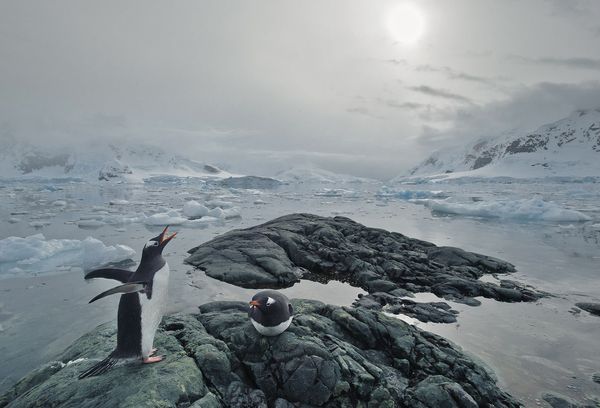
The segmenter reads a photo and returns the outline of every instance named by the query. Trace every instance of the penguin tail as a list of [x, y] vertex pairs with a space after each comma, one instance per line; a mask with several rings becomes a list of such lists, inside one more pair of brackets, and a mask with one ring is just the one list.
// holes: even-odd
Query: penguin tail
[[113, 351], [104, 359], [87, 370], [81, 373], [78, 378], [81, 379], [101, 375], [109, 370], [117, 363], [118, 359], [115, 355], [115, 352]]

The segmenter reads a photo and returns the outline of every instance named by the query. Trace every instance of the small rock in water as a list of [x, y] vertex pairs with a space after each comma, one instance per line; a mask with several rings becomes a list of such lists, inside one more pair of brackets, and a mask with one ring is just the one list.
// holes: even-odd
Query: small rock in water
[[592, 379], [595, 382], [600, 384], [600, 372], [593, 374]]
[[588, 303], [583, 302], [579, 303], [576, 303], [576, 306], [588, 312], [593, 315], [600, 316], [600, 303]]

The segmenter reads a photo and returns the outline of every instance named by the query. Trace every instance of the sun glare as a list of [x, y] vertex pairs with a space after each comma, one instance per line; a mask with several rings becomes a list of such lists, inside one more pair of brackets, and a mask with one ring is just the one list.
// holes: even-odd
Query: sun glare
[[416, 44], [423, 35], [425, 31], [425, 19], [422, 10], [414, 4], [409, 2], [405, 2], [397, 5], [391, 9], [387, 16], [386, 23], [387, 29], [394, 40], [401, 44], [410, 46]]

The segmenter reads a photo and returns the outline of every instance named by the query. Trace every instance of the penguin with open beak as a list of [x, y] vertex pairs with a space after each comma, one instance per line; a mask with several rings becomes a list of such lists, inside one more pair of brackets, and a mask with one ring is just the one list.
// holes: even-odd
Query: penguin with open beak
[[79, 375], [79, 379], [102, 374], [108, 370], [120, 360], [131, 359], [140, 359], [146, 364], [160, 362], [165, 357], [153, 355], [158, 351], [153, 346], [154, 336], [165, 310], [167, 300], [169, 273], [169, 267], [162, 255], [163, 249], [177, 234], [167, 235], [168, 225], [160, 235], [149, 240], [144, 246], [140, 263], [135, 272], [121, 269], [107, 268], [95, 270], [86, 274], [85, 279], [100, 278], [113, 279], [123, 283], [92, 298], [89, 304], [112, 294], [121, 294], [118, 310], [117, 335], [117, 347], [105, 359]]
[[284, 332], [291, 324], [293, 317], [293, 308], [286, 296], [276, 291], [270, 290], [266, 290], [255, 294], [249, 304], [250, 306], [249, 315], [251, 322], [255, 328], [261, 335], [268, 336], [275, 336]]

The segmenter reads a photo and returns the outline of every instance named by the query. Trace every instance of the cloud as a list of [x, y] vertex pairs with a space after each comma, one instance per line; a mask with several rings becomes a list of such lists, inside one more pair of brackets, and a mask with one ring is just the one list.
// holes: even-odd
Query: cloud
[[423, 108], [429, 105], [425, 104], [416, 102], [399, 102], [395, 100], [391, 99], [376, 98], [376, 102], [387, 107], [396, 109], [407, 110], [415, 110]]
[[448, 79], [464, 80], [465, 81], [475, 82], [488, 85], [495, 85], [495, 80], [485, 77], [471, 74], [455, 70], [447, 66], [438, 67], [425, 64], [427, 65], [420, 65], [416, 67], [417, 71], [423, 72], [442, 73], [446, 75]]
[[512, 60], [528, 63], [554, 66], [558, 66], [568, 68], [583, 69], [596, 70], [600, 70], [600, 59], [596, 59], [584, 57], [561, 58], [553, 57], [548, 57], [532, 58], [523, 56], [513, 55], [508, 58], [514, 59]]
[[557, 16], [584, 16], [589, 13], [591, 4], [588, 0], [545, 0], [545, 2], [551, 6], [551, 14]]
[[542, 125], [559, 120], [576, 110], [600, 107], [600, 81], [591, 81], [578, 84], [556, 83], [545, 82], [521, 88], [506, 99], [493, 102], [480, 106], [463, 107], [447, 112], [452, 123], [448, 129], [440, 129], [432, 127], [423, 127], [418, 143], [428, 147], [434, 142], [439, 146], [462, 145], [476, 138], [494, 136], [510, 130], [531, 131]]
[[472, 104], [472, 100], [466, 97], [443, 89], [435, 88], [431, 87], [427, 85], [422, 85], [418, 86], [410, 86], [406, 88], [409, 90], [431, 96], [452, 100], [463, 103]]

